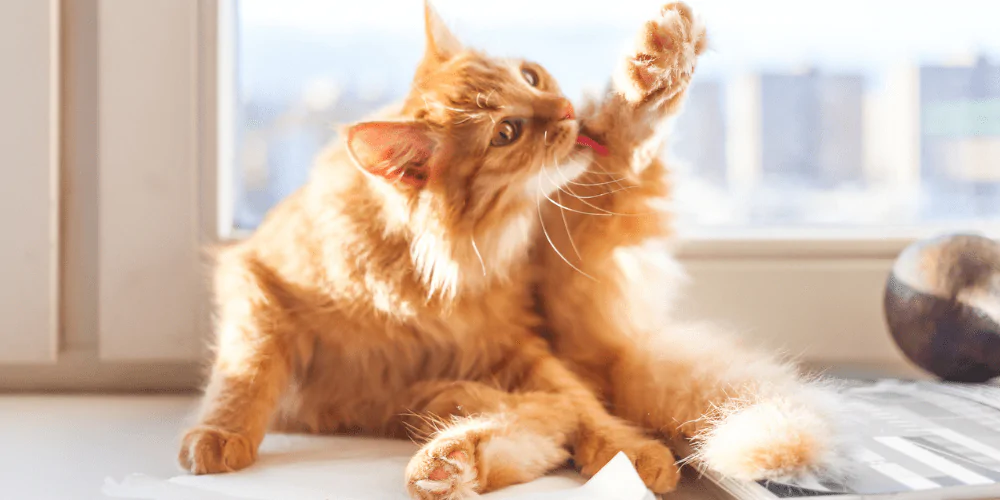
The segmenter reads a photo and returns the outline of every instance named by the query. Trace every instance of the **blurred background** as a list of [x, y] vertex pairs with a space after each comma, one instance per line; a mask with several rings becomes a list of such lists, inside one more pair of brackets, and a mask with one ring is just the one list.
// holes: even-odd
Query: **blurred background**
[[[404, 96], [424, 46], [422, 0], [0, 0], [0, 92], [1, 210], [4, 240], [0, 250], [0, 392], [33, 392], [0, 397], [0, 440], [18, 453], [0, 453], [0, 468], [31, 492], [3, 498], [96, 498], [103, 479], [140, 471], [166, 478], [176, 473], [174, 441], [201, 385], [213, 338], [207, 248], [246, 237], [272, 206], [307, 181], [314, 155], [344, 125]], [[674, 307], [678, 318], [721, 323], [750, 344], [789, 354], [809, 367], [852, 376], [927, 377], [903, 357], [886, 328], [883, 306], [887, 279], [900, 252], [918, 239], [945, 232], [1000, 233], [1000, 1], [919, 2], [899, 0], [690, 0], [708, 24], [712, 49], [703, 57], [684, 113], [677, 118], [669, 155], [676, 179], [681, 238], [678, 259], [692, 279]], [[604, 89], [611, 71], [640, 24], [656, 14], [662, 0], [433, 0], [444, 19], [464, 42], [496, 55], [524, 57], [545, 65], [572, 99]], [[162, 391], [179, 391], [176, 397], [144, 397]]]
[[[307, 181], [315, 154], [345, 125], [405, 96], [424, 47], [422, 0], [0, 0], [0, 65], [17, 78], [0, 79], [0, 104], [10, 119], [0, 122], [0, 149], [9, 155], [0, 189], [0, 213], [11, 214], [0, 259], [0, 388], [197, 388], [213, 334], [206, 248], [246, 237], [274, 205]], [[992, 0], [956, 0], [932, 7], [900, 0], [793, 1], [691, 0], [709, 28], [711, 50], [705, 54], [667, 150], [677, 189], [674, 204], [681, 229], [677, 257], [693, 279], [675, 307], [680, 318], [720, 322], [771, 349], [785, 349], [818, 366], [907, 366], [887, 333], [882, 306], [888, 272], [904, 247], [927, 236], [958, 231], [1000, 235], [1000, 3]], [[466, 44], [499, 56], [525, 57], [545, 65], [572, 99], [603, 91], [614, 66], [641, 24], [657, 14], [662, 0], [506, 0], [434, 0], [442, 17]]]
[[[670, 153], [678, 180], [677, 207], [685, 233], [703, 235], [736, 230], [756, 232], [803, 229], [938, 226], [1000, 222], [1000, 29], [1000, 2], [961, 0], [930, 6], [900, 0], [813, 2], [790, 0], [707, 0], [691, 2], [707, 21], [713, 50], [704, 56], [685, 111], [678, 119]], [[236, 116], [233, 228], [253, 230], [269, 208], [306, 181], [316, 151], [334, 136], [334, 126], [351, 122], [405, 95], [423, 48], [420, 2], [369, 0], [355, 3], [323, 0], [239, 0], [235, 6]], [[622, 0], [610, 8], [600, 0], [489, 3], [437, 0], [439, 12], [464, 43], [496, 55], [525, 57], [545, 65], [572, 99], [603, 89], [613, 66], [642, 21], [650, 17], [650, 1]]]

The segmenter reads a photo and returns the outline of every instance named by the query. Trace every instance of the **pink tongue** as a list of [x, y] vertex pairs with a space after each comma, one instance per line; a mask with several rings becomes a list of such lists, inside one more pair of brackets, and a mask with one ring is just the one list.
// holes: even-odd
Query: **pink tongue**
[[584, 135], [580, 134], [576, 139], [576, 143], [583, 146], [588, 147], [595, 151], [599, 156], [607, 156], [608, 152], [606, 147], [598, 143], [593, 139]]

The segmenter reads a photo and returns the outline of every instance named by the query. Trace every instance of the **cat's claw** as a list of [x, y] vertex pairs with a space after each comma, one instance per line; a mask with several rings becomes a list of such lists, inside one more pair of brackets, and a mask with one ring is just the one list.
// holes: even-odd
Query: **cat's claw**
[[707, 37], [705, 27], [688, 6], [681, 2], [672, 2], [662, 7], [658, 18], [649, 21], [645, 24], [636, 41], [635, 51], [627, 57], [623, 69], [617, 73], [615, 79], [618, 88], [622, 90], [629, 101], [639, 102], [660, 91], [668, 98], [685, 88], [692, 76], [699, 56], [707, 48]]

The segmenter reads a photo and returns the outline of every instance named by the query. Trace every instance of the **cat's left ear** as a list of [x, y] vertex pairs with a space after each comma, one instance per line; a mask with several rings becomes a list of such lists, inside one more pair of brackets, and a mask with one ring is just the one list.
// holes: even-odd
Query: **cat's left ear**
[[432, 131], [425, 125], [418, 122], [372, 122], [356, 124], [347, 129], [347, 146], [352, 156], [364, 170], [391, 183], [400, 183], [411, 187], [422, 188], [427, 184], [433, 173], [432, 168], [437, 142]]
[[432, 6], [429, 0], [425, 0], [425, 21], [426, 43], [426, 57], [433, 56], [440, 60], [446, 60], [463, 50], [462, 45], [446, 25]]

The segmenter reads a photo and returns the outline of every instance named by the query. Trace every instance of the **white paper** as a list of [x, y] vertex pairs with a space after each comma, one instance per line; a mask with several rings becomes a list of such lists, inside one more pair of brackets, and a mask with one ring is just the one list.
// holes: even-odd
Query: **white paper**
[[[329, 500], [409, 500], [404, 487], [404, 468], [418, 447], [408, 442], [359, 438], [288, 435], [268, 435], [261, 446], [260, 458], [254, 466], [235, 473], [202, 476], [182, 475], [165, 480], [142, 474], [133, 474], [119, 482], [107, 478], [102, 492], [109, 497], [139, 500]], [[620, 453], [589, 481], [583, 484], [583, 479], [573, 471], [563, 470], [530, 483], [511, 487], [482, 496], [483, 500], [650, 500], [655, 498], [642, 482], [628, 458]]]

